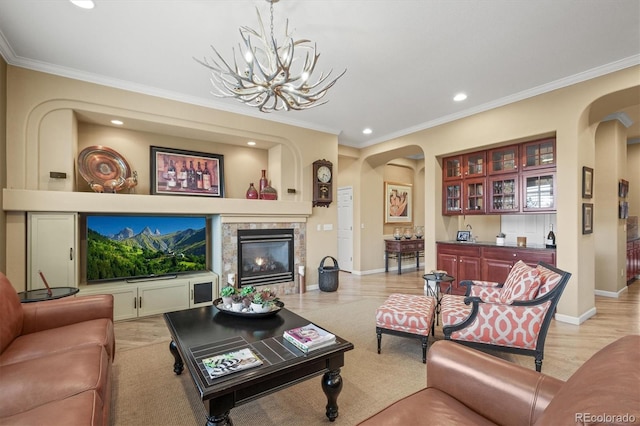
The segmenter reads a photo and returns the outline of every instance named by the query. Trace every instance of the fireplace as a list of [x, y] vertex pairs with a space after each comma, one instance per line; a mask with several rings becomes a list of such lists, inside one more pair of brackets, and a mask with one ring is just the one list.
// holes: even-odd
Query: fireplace
[[281, 229], [239, 229], [237, 234], [238, 242], [238, 287], [249, 285], [266, 285], [294, 281], [294, 234], [293, 229]]

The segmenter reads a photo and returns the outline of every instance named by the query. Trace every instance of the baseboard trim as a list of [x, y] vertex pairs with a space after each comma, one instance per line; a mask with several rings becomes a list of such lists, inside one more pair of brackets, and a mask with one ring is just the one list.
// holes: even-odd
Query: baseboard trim
[[566, 323], [575, 325], [579, 325], [581, 324], [596, 314], [596, 309], [597, 308], [593, 307], [578, 317], [575, 317], [567, 315], [556, 313], [555, 316], [555, 320]]
[[357, 270], [352, 271], [352, 274], [357, 275], [367, 275], [379, 273], [383, 273], [385, 272], [384, 268], [380, 268], [382, 269], [367, 270], [363, 271], [355, 271]]
[[626, 285], [625, 287], [616, 292], [600, 290], [596, 289], [594, 290], [594, 294], [598, 296], [600, 296], [612, 298], [619, 298], [621, 294], [627, 291], [628, 289]]
[[[379, 269], [368, 270], [358, 271], [354, 270], [349, 272], [355, 275], [367, 275], [379, 273], [385, 273], [384, 267]], [[416, 268], [411, 265], [403, 265], [402, 270], [410, 272], [412, 271], [416, 271]], [[390, 266], [388, 272], [392, 272], [397, 273], [397, 266]], [[424, 270], [425, 275], [427, 272], [425, 268], [425, 264], [421, 263], [419, 266], [418, 270]]]

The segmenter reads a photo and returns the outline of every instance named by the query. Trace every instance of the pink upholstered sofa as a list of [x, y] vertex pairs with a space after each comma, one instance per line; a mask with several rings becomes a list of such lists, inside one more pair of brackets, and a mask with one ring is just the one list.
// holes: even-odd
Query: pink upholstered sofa
[[0, 425], [109, 425], [111, 393], [111, 369], [115, 348], [115, 339], [113, 325], [113, 297], [109, 295], [74, 297], [40, 302], [21, 304], [15, 290], [5, 275], [0, 272]]

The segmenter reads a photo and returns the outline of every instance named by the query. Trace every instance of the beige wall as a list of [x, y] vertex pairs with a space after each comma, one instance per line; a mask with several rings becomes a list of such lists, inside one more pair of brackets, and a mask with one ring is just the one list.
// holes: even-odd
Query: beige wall
[[[6, 122], [7, 87], [7, 64], [0, 55], [0, 188], [6, 188], [6, 182]], [[4, 210], [0, 210], [0, 272], [6, 272], [6, 216]], [[0, 193], [0, 205], [4, 199], [2, 193]]]
[[[556, 134], [558, 157], [557, 187], [558, 205], [557, 219], [558, 251], [558, 266], [571, 272], [573, 276], [558, 307], [561, 316], [580, 321], [593, 314], [595, 281], [595, 235], [581, 235], [581, 166], [596, 167], [596, 129], [604, 117], [623, 108], [631, 89], [638, 88], [638, 66], [588, 81], [359, 150], [337, 146], [337, 136], [259, 119], [100, 86], [9, 66], [7, 70], [7, 139], [13, 142], [8, 145], [6, 163], [8, 188], [38, 189], [50, 184], [42, 180], [44, 153], [52, 151], [49, 144], [60, 144], [47, 166], [67, 168], [77, 154], [78, 145], [88, 127], [74, 135], [73, 116], [55, 111], [70, 110], [107, 116], [113, 114], [148, 124], [155, 134], [167, 134], [193, 140], [195, 145], [206, 151], [216, 143], [229, 143], [222, 136], [254, 138], [270, 143], [268, 164], [269, 174], [281, 181], [282, 188], [296, 188], [295, 200], [311, 200], [311, 162], [324, 157], [337, 165], [338, 177], [337, 186], [352, 186], [354, 192], [354, 270], [364, 273], [383, 268], [383, 238], [386, 233], [383, 218], [383, 190], [388, 164], [405, 164], [398, 160], [417, 153], [424, 153], [424, 161], [408, 163], [413, 172], [413, 182], [424, 199], [416, 201], [424, 207], [414, 216], [425, 225], [426, 265], [435, 266], [435, 241], [454, 238], [455, 232], [469, 222], [480, 239], [491, 239], [500, 226], [498, 216], [470, 217], [444, 217], [441, 213], [441, 158], [454, 153], [469, 151]], [[310, 285], [317, 281], [316, 266], [324, 256], [337, 254], [337, 209], [335, 203], [329, 208], [314, 208], [308, 223], [308, 267], [307, 280]], [[7, 215], [5, 248], [11, 246], [11, 259], [7, 259], [8, 275], [19, 280], [24, 274], [25, 219], [22, 212]], [[225, 178], [233, 188], [230, 193], [242, 195], [253, 171], [227, 170]], [[275, 156], [286, 159], [280, 170], [273, 170]], [[142, 154], [132, 154], [132, 161], [145, 167]], [[318, 224], [333, 224], [333, 231], [317, 231]], [[640, 188], [640, 182], [636, 182], [628, 169], [631, 190]], [[226, 147], [231, 158], [239, 153], [240, 149]], [[194, 131], [199, 135], [222, 135], [218, 141], [215, 137], [192, 137]], [[39, 136], [44, 125], [50, 133], [44, 139]], [[631, 200], [631, 212], [638, 211], [637, 203]], [[256, 165], [263, 165], [263, 159], [253, 159]], [[104, 129], [96, 129], [95, 133], [109, 133]], [[161, 142], [172, 144], [169, 137]]]
[[619, 219], [619, 212], [618, 181], [626, 175], [626, 153], [627, 149], [626, 136], [626, 129], [618, 120], [601, 123], [597, 128], [595, 140], [595, 150], [596, 158], [594, 172], [593, 199], [583, 199], [584, 203], [594, 203], [594, 222], [595, 260], [594, 264], [595, 278], [595, 289], [615, 294], [626, 286], [626, 239], [625, 220]]
[[[118, 147], [140, 170], [148, 170], [148, 154], [142, 153], [151, 142], [172, 147], [175, 141], [186, 144], [192, 149], [208, 152], [224, 149], [229, 158], [229, 164], [225, 163], [225, 179], [231, 195], [243, 198], [249, 183], [260, 178], [260, 168], [269, 168], [269, 177], [279, 179], [278, 193], [295, 201], [311, 202], [312, 161], [324, 158], [337, 164], [337, 136], [330, 134], [149, 96], [9, 66], [7, 70], [7, 139], [13, 141], [6, 148], [7, 183], [2, 187], [14, 189], [53, 189], [47, 177], [50, 170], [67, 172], [70, 181], [63, 183], [63, 190], [75, 190], [75, 159], [82, 145], [92, 143], [93, 136]], [[336, 203], [329, 208], [314, 208], [308, 223], [307, 265], [314, 268], [325, 255], [337, 256]], [[13, 249], [7, 255], [7, 274], [17, 288], [25, 289], [25, 265], [26, 217], [23, 212], [11, 212], [7, 215], [6, 236], [2, 245]], [[144, 132], [129, 132], [102, 126], [75, 124], [84, 121], [83, 117], [104, 118], [113, 116], [159, 132], [153, 136]], [[227, 140], [232, 137], [236, 141], [257, 140], [269, 147], [269, 160], [265, 165], [264, 154], [252, 155], [243, 147], [222, 147], [217, 139]], [[140, 173], [140, 191], [148, 191], [148, 178]], [[317, 231], [317, 224], [334, 224], [332, 231]], [[317, 274], [307, 273], [307, 285], [317, 284]], [[284, 194], [287, 188], [297, 189], [294, 195]], [[281, 170], [274, 170], [274, 155]], [[181, 197], [181, 202], [188, 204], [191, 197]]]
[[[595, 276], [593, 265], [595, 254], [595, 239], [593, 234], [581, 235], [581, 175], [583, 166], [595, 167], [595, 132], [599, 123], [605, 116], [629, 106], [625, 103], [638, 88], [638, 74], [640, 67], [634, 67], [475, 115], [363, 149], [361, 159], [363, 179], [377, 177], [367, 165], [368, 159], [377, 159], [386, 153], [399, 151], [408, 146], [419, 146], [425, 154], [425, 210], [426, 264], [435, 265], [435, 241], [451, 239], [460, 225], [461, 217], [450, 218], [441, 216], [441, 157], [455, 153], [470, 151], [497, 145], [524, 141], [555, 134], [557, 139], [557, 238], [562, 241], [557, 250], [557, 265], [574, 274], [558, 307], [560, 317], [571, 322], [581, 322], [595, 313], [594, 302]], [[484, 217], [478, 220], [486, 223], [474, 225], [474, 232], [490, 236], [499, 230], [499, 222]], [[360, 254], [361, 259], [379, 258], [379, 246], [373, 241], [363, 241]], [[373, 211], [380, 202], [375, 196], [364, 198], [361, 211]], [[598, 111], [592, 111], [593, 104], [598, 105]], [[606, 102], [598, 102], [606, 97]], [[467, 221], [477, 220], [469, 217]]]
[[[628, 199], [629, 207], [629, 216], [640, 216], [640, 143], [635, 143], [627, 145], [627, 164], [626, 173], [627, 179], [630, 183], [630, 187]], [[640, 119], [640, 117], [636, 117], [636, 119]]]

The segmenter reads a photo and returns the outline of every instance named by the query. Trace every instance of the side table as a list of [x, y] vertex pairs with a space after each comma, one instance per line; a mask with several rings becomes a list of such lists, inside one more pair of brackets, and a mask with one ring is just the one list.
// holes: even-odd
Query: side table
[[[452, 283], [456, 278], [447, 274], [441, 275], [437, 275], [433, 273], [429, 274], [425, 274], [423, 277], [425, 281], [425, 287], [424, 287], [426, 294], [432, 296], [436, 298], [436, 325], [439, 325], [439, 321], [438, 318], [440, 313], [440, 309], [442, 297], [442, 293], [451, 294]], [[448, 283], [447, 289], [443, 291], [441, 287], [441, 283]], [[428, 281], [435, 282], [435, 289], [433, 289], [429, 286]]]
[[416, 269], [419, 269], [420, 254], [424, 251], [424, 239], [417, 239], [385, 239], [385, 272], [388, 272], [389, 259], [390, 255], [394, 255], [397, 259], [397, 273], [402, 274], [402, 256], [406, 254], [414, 255], [416, 259]]
[[18, 294], [21, 303], [27, 303], [58, 299], [74, 295], [79, 292], [79, 289], [74, 287], [50, 287], [51, 293], [52, 293], [50, 297], [46, 288], [40, 289], [31, 290], [23, 292], [19, 292]]

